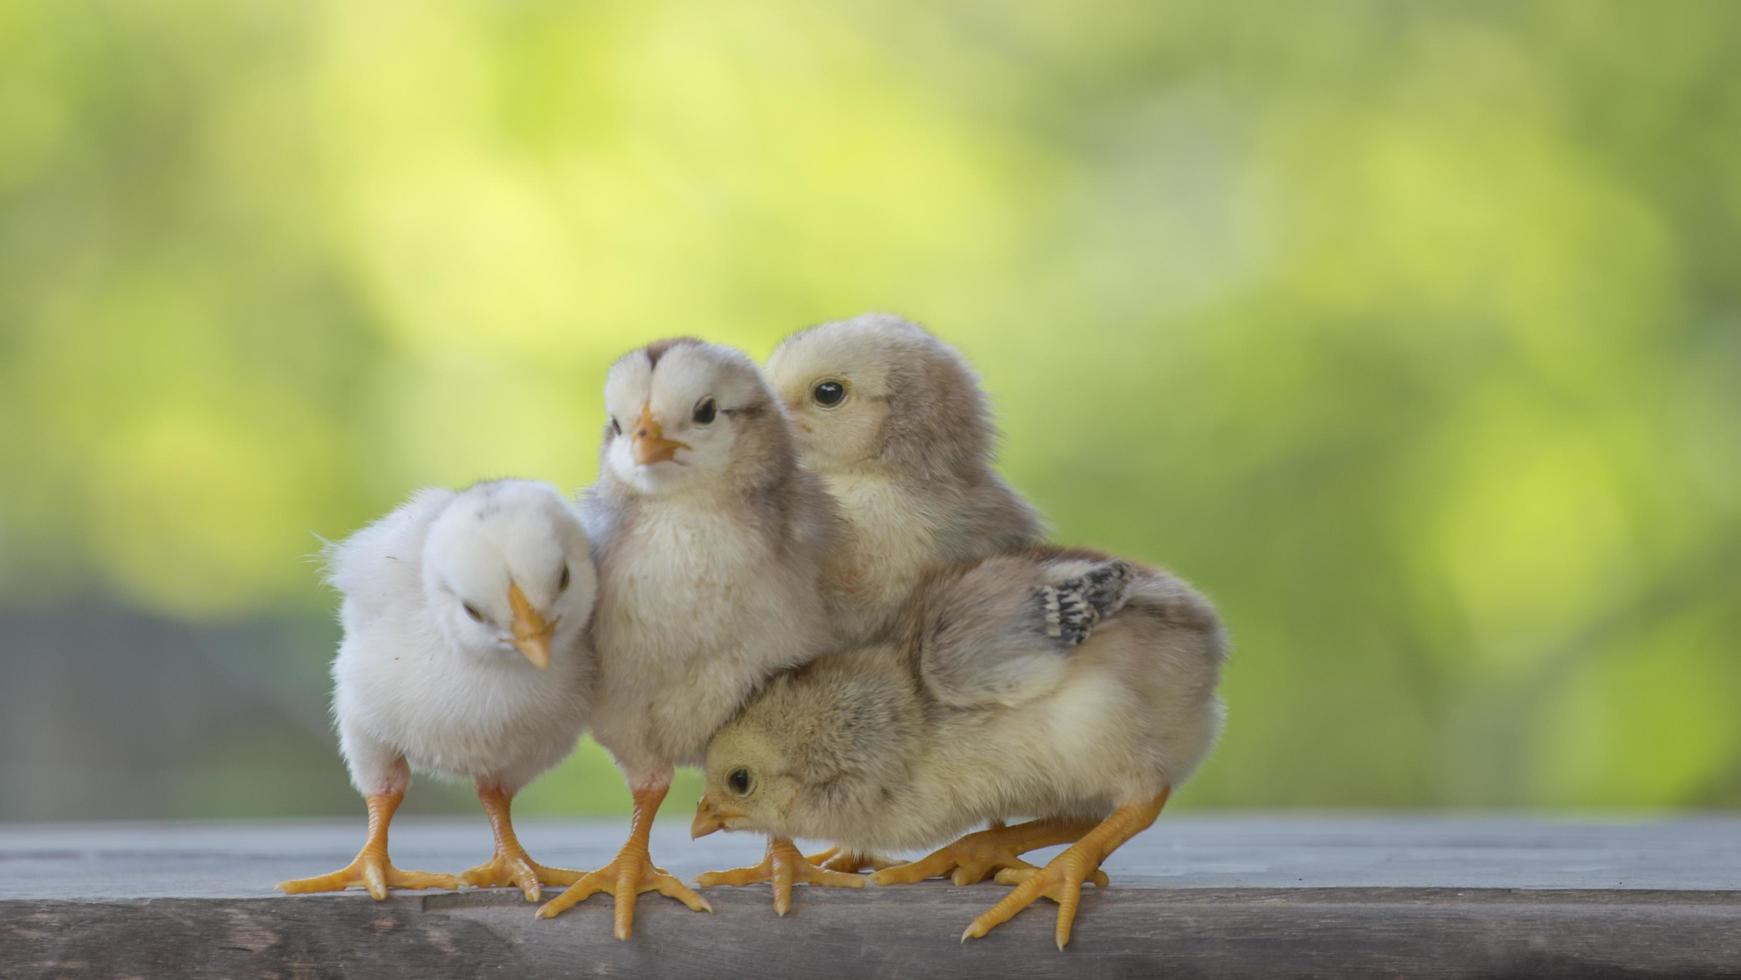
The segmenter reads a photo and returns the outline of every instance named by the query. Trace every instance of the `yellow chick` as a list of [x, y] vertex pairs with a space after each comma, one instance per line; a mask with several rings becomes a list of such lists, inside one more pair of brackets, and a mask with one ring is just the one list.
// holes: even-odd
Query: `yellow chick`
[[[991, 872], [1017, 888], [969, 925], [962, 938], [980, 937], [1044, 895], [1058, 901], [1057, 946], [1068, 943], [1083, 882], [1104, 880], [1098, 869], [1108, 855], [1155, 820], [1168, 797], [1208, 755], [1222, 726], [1223, 709], [1216, 691], [1227, 645], [1212, 606], [1178, 578], [1091, 552], [1042, 547], [940, 571], [917, 589], [896, 640], [822, 658], [774, 680], [713, 738], [706, 755], [706, 788], [692, 828], [697, 837], [721, 829], [826, 838], [862, 851], [927, 848], [968, 833], [923, 859], [870, 876], [877, 884], [900, 884], [951, 872], [958, 883], [976, 882]], [[1042, 869], [1020, 860], [1025, 851], [1065, 842], [1072, 845]], [[1036, 818], [1013, 827], [1001, 823], [1016, 817]], [[966, 833], [990, 821], [991, 830]]]
[[804, 465], [819, 475], [838, 504], [847, 529], [825, 567], [825, 581], [840, 639], [851, 646], [888, 638], [913, 587], [934, 569], [1040, 543], [1045, 531], [1041, 517], [993, 469], [996, 439], [990, 408], [973, 371], [958, 352], [919, 326], [892, 315], [875, 313], [807, 328], [783, 341], [768, 360], [769, 377], [792, 419]]

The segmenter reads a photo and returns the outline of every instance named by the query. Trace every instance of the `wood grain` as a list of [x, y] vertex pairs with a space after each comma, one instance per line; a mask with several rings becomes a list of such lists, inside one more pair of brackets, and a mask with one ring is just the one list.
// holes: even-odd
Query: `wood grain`
[[[1112, 889], [1086, 892], [1071, 948], [1061, 954], [1051, 944], [1054, 905], [1035, 906], [982, 941], [958, 943], [960, 930], [1004, 891], [994, 883], [961, 888], [942, 882], [853, 892], [801, 889], [791, 916], [775, 917], [764, 888], [711, 890], [715, 915], [692, 914], [674, 903], [643, 897], [631, 942], [612, 940], [608, 899], [596, 898], [553, 921], [537, 920], [519, 894], [504, 890], [403, 894], [378, 904], [359, 894], [274, 898], [260, 872], [289, 861], [306, 873], [343, 856], [349, 824], [194, 827], [0, 828], [0, 977], [461, 977], [690, 976], [989, 977], [1112, 976], [1349, 977], [1741, 977], [1741, 821], [1725, 819], [1609, 825], [1507, 820], [1196, 818], [1156, 828], [1113, 874]], [[409, 853], [470, 858], [488, 834], [466, 823], [441, 821], [404, 835]], [[751, 839], [699, 851], [666, 828], [654, 842], [684, 864], [723, 865], [758, 849]], [[570, 849], [607, 851], [620, 828], [540, 825], [537, 836], [570, 837]], [[45, 896], [54, 869], [95, 879], [78, 898]], [[203, 860], [224, 860], [223, 888], [200, 884], [214, 870], [184, 871]], [[1519, 881], [1580, 878], [1597, 887], [1513, 886]], [[1477, 871], [1506, 887], [1469, 887]], [[1383, 886], [1338, 884], [1387, 876]], [[1234, 883], [1202, 885], [1218, 875]]]

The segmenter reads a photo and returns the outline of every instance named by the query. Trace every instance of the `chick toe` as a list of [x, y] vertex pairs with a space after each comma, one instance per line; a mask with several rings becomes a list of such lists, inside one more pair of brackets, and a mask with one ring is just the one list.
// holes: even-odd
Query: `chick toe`
[[963, 934], [963, 940], [982, 937], [1043, 897], [1053, 900], [1059, 907], [1055, 928], [1055, 943], [1060, 951], [1069, 943], [1084, 881], [1094, 880], [1102, 862], [1129, 839], [1153, 824], [1169, 796], [1169, 790], [1164, 790], [1151, 800], [1120, 807], [1041, 869], [1009, 869], [998, 876], [1000, 881], [1019, 882], [1011, 892], [971, 923]]
[[376, 901], [386, 900], [391, 889], [458, 889], [459, 881], [452, 875], [398, 869], [391, 864], [388, 852], [388, 827], [403, 797], [402, 792], [369, 795], [365, 799], [368, 812], [368, 831], [364, 847], [346, 867], [327, 874], [281, 882], [276, 887], [287, 894], [300, 894], [339, 891], [364, 887]]
[[697, 877], [697, 885], [702, 888], [726, 885], [741, 886], [769, 881], [773, 891], [773, 905], [777, 914], [783, 916], [790, 910], [794, 884], [801, 883], [825, 887], [863, 888], [865, 876], [831, 870], [819, 866], [811, 859], [804, 856], [789, 839], [771, 838], [763, 861], [754, 866], [707, 873]]
[[898, 866], [901, 862], [869, 852], [856, 851], [835, 846], [817, 854], [805, 857], [810, 863], [828, 870], [845, 873], [858, 873], [866, 871], [879, 871]]
[[1094, 821], [1036, 820], [1010, 827], [998, 824], [987, 830], [969, 834], [918, 860], [879, 871], [869, 877], [877, 885], [911, 884], [935, 877], [949, 876], [956, 885], [974, 884], [1004, 870], [1035, 868], [1019, 856], [1027, 851], [1077, 840], [1095, 826]]
[[495, 838], [495, 848], [491, 859], [463, 873], [459, 880], [476, 887], [519, 887], [529, 903], [541, 899], [541, 885], [570, 885], [580, 879], [584, 872], [544, 866], [532, 860], [518, 840], [511, 820], [511, 796], [499, 787], [480, 781], [478, 785], [478, 796], [492, 827]]
[[541, 897], [541, 885], [565, 886], [577, 882], [583, 875], [582, 871], [545, 866], [535, 861], [523, 850], [517, 849], [500, 849], [487, 861], [462, 873], [458, 879], [465, 884], [480, 888], [517, 887], [522, 891], [528, 902], [537, 902]]

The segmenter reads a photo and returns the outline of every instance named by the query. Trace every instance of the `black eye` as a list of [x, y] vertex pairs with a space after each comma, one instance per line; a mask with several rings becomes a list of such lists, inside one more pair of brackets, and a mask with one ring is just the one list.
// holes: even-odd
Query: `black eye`
[[610, 421], [610, 425], [613, 435], [619, 436], [623, 433], [619, 422], [613, 417]]
[[565, 563], [561, 570], [558, 585], [558, 591], [565, 590], [568, 586], [570, 582], [570, 567]]
[[715, 400], [709, 396], [701, 400], [694, 409], [692, 416], [694, 422], [701, 425], [711, 424], [715, 420], [716, 414]]
[[846, 394], [845, 384], [837, 380], [825, 380], [816, 384], [813, 389], [813, 398], [820, 406], [831, 407], [841, 404]]
[[751, 782], [749, 770], [743, 768], [736, 768], [728, 776], [727, 782], [732, 791], [740, 796], [748, 793]]
[[477, 608], [468, 602], [463, 604], [463, 608], [467, 615], [473, 620], [480, 623], [484, 622], [484, 616]]

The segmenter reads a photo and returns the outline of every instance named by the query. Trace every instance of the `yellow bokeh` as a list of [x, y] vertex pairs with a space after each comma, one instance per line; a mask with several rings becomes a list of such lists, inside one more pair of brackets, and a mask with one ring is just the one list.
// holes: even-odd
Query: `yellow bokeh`
[[[323, 700], [334, 601], [310, 556], [424, 486], [519, 474], [578, 489], [595, 476], [604, 371], [619, 353], [663, 335], [698, 334], [765, 356], [792, 329], [873, 308], [919, 317], [970, 356], [998, 407], [1005, 473], [1048, 512], [1061, 538], [1173, 567], [1225, 610], [1238, 648], [1226, 685], [1233, 725], [1186, 805], [1736, 806], [1741, 735], [1722, 707], [1741, 701], [1734, 583], [1741, 580], [1741, 76], [1732, 65], [1741, 16], [1720, 0], [1659, 9], [1608, 4], [1266, 6], [1045, 2], [884, 8], [777, 1], [717, 8], [670, 2], [243, 5], [206, 0], [84, 5], [24, 0], [0, 8], [0, 628], [77, 609], [173, 637], [138, 657], [241, 712], [200, 717], [159, 759], [192, 799], [248, 801], [249, 758], [204, 755], [212, 744], [287, 748], [270, 800], [345, 804]], [[527, 796], [531, 808], [575, 813], [624, 805], [607, 762], [593, 746]]]

